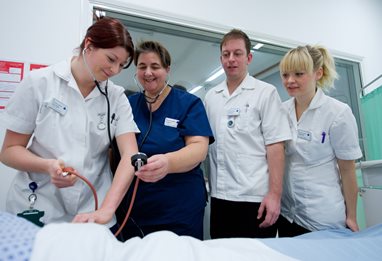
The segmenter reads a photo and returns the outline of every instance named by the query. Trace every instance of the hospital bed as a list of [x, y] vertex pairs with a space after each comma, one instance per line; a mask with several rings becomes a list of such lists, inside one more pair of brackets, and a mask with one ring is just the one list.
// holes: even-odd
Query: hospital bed
[[314, 232], [293, 238], [249, 239], [245, 238], [209, 240], [202, 241], [186, 236], [178, 236], [171, 232], [163, 231], [150, 234], [144, 238], [133, 238], [123, 243], [116, 240], [110, 231], [104, 226], [90, 223], [84, 224], [75, 224], [67, 223], [47, 225], [41, 228], [22, 218], [0, 211], [0, 260], [29, 260], [33, 261], [44, 260], [66, 261], [71, 260], [93, 261], [98, 260], [110, 260], [117, 261], [121, 260], [148, 261], [152, 260], [159, 261], [194, 261], [215, 260], [224, 261], [232, 260], [236, 261], [257, 260], [307, 260], [311, 261], [320, 260], [360, 260], [364, 261], [371, 260], [381, 260], [382, 254], [382, 224], [367, 228], [359, 232], [353, 233], [346, 229]]

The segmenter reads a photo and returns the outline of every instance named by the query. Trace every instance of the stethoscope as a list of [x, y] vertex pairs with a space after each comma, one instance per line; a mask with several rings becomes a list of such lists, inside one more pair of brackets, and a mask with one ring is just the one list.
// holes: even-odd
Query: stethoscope
[[[106, 81], [105, 87], [105, 91], [103, 91], [98, 80], [97, 81], [92, 71], [89, 66], [85, 57], [86, 50], [89, 48], [87, 47], [83, 49], [82, 54], [83, 59], [85, 66], [93, 80], [100, 93], [105, 97], [107, 104], [107, 126], [108, 136], [110, 144], [112, 144], [111, 132], [110, 127], [111, 121], [113, 121], [114, 113], [113, 116], [110, 116], [110, 102], [108, 96], [108, 78]], [[131, 64], [133, 60], [130, 56], [128, 63], [127, 61], [127, 65], [123, 67], [123, 69], [127, 69]], [[99, 127], [100, 130], [104, 127]]]
[[152, 124], [152, 104], [154, 104], [159, 98], [167, 86], [168, 86], [172, 87], [168, 84], [168, 78], [165, 82], [164, 85], [159, 93], [153, 98], [146, 95], [143, 87], [136, 78], [136, 74], [135, 73], [133, 78], [136, 84], [141, 91], [141, 93], [143, 96], [145, 101], [148, 105], [149, 109], [149, 126], [147, 130], [138, 147], [139, 152], [140, 151], [143, 145], [151, 130]]
[[[85, 65], [95, 84], [100, 92], [105, 98], [107, 102], [107, 127], [109, 140], [112, 151], [117, 151], [115, 144], [112, 140], [111, 136], [110, 125], [114, 115], [110, 118], [110, 102], [108, 96], [108, 78], [105, 85], [105, 92], [101, 89], [100, 84], [96, 79], [93, 73], [88, 65], [87, 61], [85, 57], [86, 47], [82, 52], [83, 60]], [[147, 158], [146, 154], [139, 152], [131, 157], [131, 163], [134, 167], [135, 171], [138, 171], [140, 167], [147, 163]], [[118, 231], [114, 234], [116, 237], [120, 234], [131, 212], [137, 190], [139, 181], [137, 178], [133, 190], [133, 196], [130, 202], [129, 207], [122, 225], [119, 227]], [[98, 201], [96, 193], [91, 183], [84, 181], [88, 184], [92, 190], [95, 201], [95, 209], [97, 210], [98, 207], [97, 204]], [[125, 69], [129, 67], [132, 63], [132, 59], [130, 58], [129, 63], [123, 68]], [[160, 91], [163, 92], [164, 88]], [[159, 94], [156, 99], [161, 95]], [[70, 169], [68, 172], [70, 173]]]
[[[142, 95], [143, 95], [145, 100], [149, 107], [149, 111], [150, 115], [149, 120], [149, 126], [145, 134], [138, 147], [138, 152], [140, 150], [142, 146], [149, 134], [151, 130], [152, 122], [152, 106], [159, 98], [164, 91], [167, 86], [171, 86], [168, 84], [168, 80], [166, 80], [164, 85], [158, 94], [153, 98], [146, 95], [144, 89], [137, 79], [136, 80], [136, 73], [134, 76], [134, 80], [136, 84], [141, 90]], [[108, 89], [107, 91], [108, 83], [108, 79], [105, 85], [105, 91], [102, 91], [99, 83], [96, 79], [90, 68], [87, 63], [85, 56], [86, 48], [85, 48], [82, 53], [84, 63], [89, 73], [92, 77], [94, 82], [101, 94], [105, 96], [107, 103], [107, 123], [108, 135], [112, 150], [117, 151], [115, 144], [111, 139], [110, 122], [113, 120], [110, 116], [110, 104], [108, 96]], [[139, 182], [139, 178], [136, 178], [129, 206], [124, 219], [118, 230], [114, 235], [117, 237], [120, 233], [128, 220], [130, 215], [137, 191]], [[131, 163], [134, 167], [136, 172], [141, 167], [147, 163], [147, 158], [146, 154], [139, 152], [136, 154], [131, 157]], [[96, 203], [96, 210], [97, 208], [97, 195], [93, 189], [93, 194], [95, 198]], [[129, 67], [132, 61], [131, 58], [129, 62], [125, 68]], [[142, 230], [138, 227], [143, 234]], [[87, 184], [91, 187], [91, 184]]]
[[[142, 97], [143, 95], [145, 101], [148, 105], [149, 109], [149, 125], [138, 147], [138, 151], [140, 151], [151, 130], [152, 126], [152, 106], [159, 98], [167, 86], [172, 87], [168, 84], [168, 80], [166, 80], [164, 85], [159, 93], [153, 98], [146, 95], [143, 87], [136, 78], [136, 73], [134, 76], [134, 81], [141, 91]], [[144, 236], [144, 232], [134, 219], [130, 215], [132, 208], [133, 203], [136, 195], [139, 182], [139, 178], [135, 177], [135, 182], [133, 190], [129, 197], [131, 197], [130, 202], [128, 209], [124, 208], [127, 204], [123, 204], [122, 207], [123, 211], [127, 213], [126, 214], [124, 219], [119, 229], [115, 234], [116, 236], [120, 233], [127, 222], [129, 218], [140, 232], [143, 238]], [[139, 167], [147, 163], [147, 158], [146, 154], [137, 152], [139, 153], [132, 157], [131, 162], [134, 167], [136, 171], [139, 170]]]
[[[112, 144], [111, 132], [110, 127], [110, 121], [112, 120], [110, 116], [110, 102], [108, 96], [108, 78], [105, 85], [105, 91], [104, 91], [101, 89], [99, 81], [97, 81], [86, 60], [85, 55], [87, 48], [84, 48], [82, 52], [82, 55], [85, 66], [91, 76], [92, 77], [95, 84], [101, 94], [105, 97], [107, 104], [107, 126], [108, 136], [110, 144]], [[131, 62], [131, 60], [130, 60], [126, 68], [130, 66]]]
[[140, 90], [144, 97], [147, 104], [148, 102], [150, 109], [151, 112], [151, 105], [155, 103], [159, 98], [167, 86], [170, 86], [168, 82], [168, 78], [165, 82], [164, 85], [158, 94], [154, 97], [147, 96], [143, 87], [136, 78], [136, 74], [134, 74], [134, 78], [133, 76], [134, 81]]

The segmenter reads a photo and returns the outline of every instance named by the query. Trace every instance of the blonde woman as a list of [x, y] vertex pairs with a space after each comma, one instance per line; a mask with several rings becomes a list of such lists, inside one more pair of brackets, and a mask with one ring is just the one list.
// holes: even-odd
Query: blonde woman
[[289, 51], [280, 62], [280, 71], [283, 84], [288, 93], [293, 98], [283, 103], [287, 111], [292, 132], [292, 140], [286, 142], [286, 163], [281, 210], [281, 215], [277, 223], [279, 236], [294, 236], [312, 231], [347, 227], [354, 231], [359, 231], [356, 218], [357, 186], [355, 171], [355, 160], [362, 156], [358, 141], [358, 133], [355, 119], [349, 106], [337, 100], [326, 95], [323, 90], [332, 87], [334, 81], [337, 77], [334, 61], [327, 49], [321, 46], [299, 46]]

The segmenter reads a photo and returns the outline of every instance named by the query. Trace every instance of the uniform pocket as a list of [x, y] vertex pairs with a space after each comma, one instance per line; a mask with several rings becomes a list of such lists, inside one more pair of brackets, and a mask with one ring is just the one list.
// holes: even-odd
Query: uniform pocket
[[237, 125], [237, 129], [242, 132], [249, 132], [253, 133], [254, 130], [259, 130], [261, 126], [261, 119], [259, 113], [256, 109], [256, 108], [249, 106], [251, 105], [246, 105], [245, 107], [241, 108], [241, 114], [237, 117], [236, 121]]
[[306, 145], [305, 156], [305, 162], [311, 164], [319, 164], [326, 161], [331, 159], [334, 157], [334, 153], [330, 140], [330, 135], [328, 132], [322, 131], [311, 131], [311, 141], [304, 144], [305, 147]]

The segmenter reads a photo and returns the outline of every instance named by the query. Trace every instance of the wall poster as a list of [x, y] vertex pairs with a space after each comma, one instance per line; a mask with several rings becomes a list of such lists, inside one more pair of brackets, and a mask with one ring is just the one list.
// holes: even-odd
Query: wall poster
[[24, 63], [22, 62], [6, 61], [0, 60], [0, 111], [4, 110], [8, 101], [14, 92], [18, 83], [20, 83], [24, 76]]
[[[22, 80], [26, 74], [33, 70], [42, 68], [47, 67], [47, 65], [41, 64], [30, 63], [28, 68], [28, 63], [11, 61], [0, 60], [0, 112], [4, 110], [10, 98], [15, 91], [17, 86]], [[26, 70], [24, 73], [24, 67], [26, 64]]]

